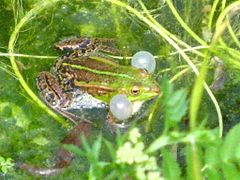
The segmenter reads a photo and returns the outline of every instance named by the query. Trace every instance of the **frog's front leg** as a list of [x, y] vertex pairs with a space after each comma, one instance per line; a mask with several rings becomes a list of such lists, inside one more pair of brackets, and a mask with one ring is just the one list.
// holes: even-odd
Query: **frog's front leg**
[[80, 38], [75, 38], [67, 39], [55, 44], [55, 46], [57, 49], [69, 51], [74, 51], [78, 52], [78, 56], [87, 56], [90, 54], [92, 54], [98, 52], [104, 52], [112, 54], [119, 54], [121, 53], [118, 49], [114, 48], [115, 44], [115, 40], [114, 39], [100, 38], [90, 38], [78, 37]]
[[120, 122], [119, 124], [117, 118], [113, 116], [113, 115], [109, 110], [107, 117], [107, 125], [108, 125], [110, 129], [113, 134], [116, 133], [117, 129], [121, 132], [126, 132], [129, 128], [131, 126], [123, 123], [120, 124]]
[[[62, 147], [58, 152], [57, 155], [56, 161], [54, 166], [49, 168], [42, 168], [31, 165], [24, 163], [16, 163], [16, 167], [20, 169], [24, 170], [36, 176], [46, 176], [55, 175], [63, 170], [63, 168], [67, 167], [71, 162], [74, 158], [74, 155]], [[86, 122], [82, 122], [76, 126], [70, 131], [68, 135], [62, 142], [62, 144], [72, 144], [77, 146], [80, 147], [82, 143], [80, 139], [80, 134], [82, 134], [85, 138], [88, 137], [89, 134], [91, 130], [91, 124], [90, 124]]]

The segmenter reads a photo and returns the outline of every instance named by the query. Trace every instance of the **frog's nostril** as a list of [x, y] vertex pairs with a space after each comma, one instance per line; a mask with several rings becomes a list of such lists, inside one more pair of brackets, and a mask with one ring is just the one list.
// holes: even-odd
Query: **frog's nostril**
[[157, 86], [155, 86], [151, 88], [151, 91], [157, 93], [161, 92], [160, 91], [160, 88]]

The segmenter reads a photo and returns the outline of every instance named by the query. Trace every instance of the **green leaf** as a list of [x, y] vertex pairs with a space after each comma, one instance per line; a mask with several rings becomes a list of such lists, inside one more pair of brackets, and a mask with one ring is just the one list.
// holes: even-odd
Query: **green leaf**
[[99, 135], [98, 139], [94, 142], [92, 150], [93, 154], [94, 153], [96, 161], [98, 160], [101, 147], [102, 139], [102, 135]]
[[16, 125], [22, 128], [28, 128], [28, 127], [30, 123], [30, 121], [21, 108], [21, 107], [14, 105], [12, 107], [12, 112], [13, 116], [16, 120], [17, 121]]
[[29, 119], [25, 114], [22, 108], [23, 107], [20, 107], [13, 103], [5, 102], [0, 102], [0, 114], [1, 116], [3, 111], [4, 113], [4, 109], [7, 110], [5, 109], [10, 109], [11, 115], [11, 119], [14, 119], [16, 121], [16, 125], [19, 127], [26, 129], [27, 129], [30, 123], [30, 120]]
[[209, 168], [209, 166], [205, 173], [207, 178], [207, 179], [212, 180], [219, 180], [224, 179], [221, 171], [219, 170], [221, 169]]
[[222, 145], [221, 152], [221, 158], [223, 162], [227, 162], [232, 161], [240, 163], [240, 157], [239, 159], [240, 149], [240, 143], [239, 139], [240, 135], [240, 124], [239, 124], [232, 128], [226, 136]]
[[212, 167], [216, 167], [216, 168], [220, 167], [221, 162], [220, 155], [220, 145], [215, 144], [212, 146], [207, 147], [205, 154], [205, 159], [206, 165]]
[[147, 150], [148, 153], [150, 153], [154, 152], [167, 145], [171, 143], [172, 141], [170, 137], [168, 136], [161, 136], [155, 140], [150, 144]]
[[6, 158], [6, 159], [1, 156], [0, 157], [0, 168], [3, 174], [6, 174], [11, 168], [12, 170], [12, 168], [14, 165], [13, 160], [10, 158]]
[[1, 155], [0, 158], [0, 164], [4, 162], [5, 160]]
[[176, 127], [177, 123], [181, 121], [181, 120], [184, 116], [186, 114], [188, 102], [187, 104], [187, 94], [186, 90], [182, 89], [181, 90], [173, 91], [173, 85], [168, 82], [170, 81], [165, 80], [163, 84], [163, 97], [164, 113], [164, 117], [166, 124], [167, 128]]
[[231, 163], [223, 163], [222, 165], [222, 169], [224, 173], [225, 178], [231, 180], [239, 180], [240, 178], [240, 174], [239, 169], [235, 164]]
[[113, 160], [114, 159], [116, 158], [116, 153], [114, 149], [113, 144], [108, 141], [105, 139], [103, 139], [103, 141], [107, 148]]
[[37, 137], [36, 137], [31, 141], [34, 143], [38, 145], [44, 146], [45, 145], [49, 143], [49, 142], [45, 137], [41, 136]]
[[221, 142], [219, 138], [216, 143], [206, 146], [205, 159], [205, 164], [206, 170], [205, 168], [205, 173], [204, 173], [207, 178], [207, 179], [216, 180], [223, 179], [223, 174], [221, 170], [222, 164], [221, 157], [220, 159]]
[[64, 147], [65, 148], [69, 151], [79, 156], [80, 157], [86, 157], [86, 152], [85, 152], [78, 147], [74, 145], [70, 144], [65, 144], [67, 145], [63, 145]]
[[80, 137], [82, 144], [83, 147], [86, 152], [90, 152], [91, 150], [91, 149], [86, 139], [86, 137], [82, 134], [81, 133]]
[[178, 164], [173, 156], [173, 154], [166, 149], [162, 149], [161, 151], [163, 156], [163, 175], [165, 179], [170, 180], [176, 180], [181, 179], [180, 176], [181, 172], [180, 171], [179, 165]]
[[6, 174], [8, 170], [7, 167], [3, 166], [2, 168], [1, 166], [1, 169], [4, 175], [5, 174]]

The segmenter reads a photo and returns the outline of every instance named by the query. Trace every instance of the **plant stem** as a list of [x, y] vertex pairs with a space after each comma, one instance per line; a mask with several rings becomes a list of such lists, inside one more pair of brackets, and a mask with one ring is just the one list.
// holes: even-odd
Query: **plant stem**
[[194, 131], [196, 127], [197, 117], [200, 106], [201, 101], [203, 92], [205, 78], [207, 74], [208, 65], [209, 61], [208, 52], [207, 50], [205, 56], [206, 57], [201, 65], [201, 67], [199, 75], [198, 75], [193, 88], [190, 103], [190, 127], [191, 131]]
[[175, 8], [172, 3], [171, 0], [166, 0], [167, 3], [169, 7], [173, 14], [184, 29], [198, 42], [202, 45], [206, 46], [208, 44], [203, 40], [201, 39], [196, 33], [192, 31], [190, 27], [186, 24], [180, 16]]
[[230, 23], [229, 19], [227, 17], [227, 27], [230, 35], [235, 43], [238, 47], [239, 49], [240, 47], [240, 42], [234, 32]]
[[[173, 34], [166, 29], [154, 19], [147, 9], [146, 7], [141, 0], [138, 0], [138, 1], [141, 6], [143, 10], [146, 14], [150, 21], [152, 21], [153, 25], [154, 24], [162, 31], [172, 39], [180, 45], [183, 46], [188, 49], [192, 47], [190, 46], [186, 43], [178, 38]], [[196, 54], [203, 57], [203, 54], [201, 52], [197, 51], [194, 49], [193, 48], [193, 53], [197, 53]]]
[[0, 56], [11, 57], [11, 56], [18, 57], [32, 58], [47, 59], [55, 59], [58, 57], [56, 56], [48, 56], [34, 55], [21, 54], [15, 53], [1, 53], [0, 51]]
[[212, 29], [212, 25], [214, 14], [216, 10], [216, 8], [219, 2], [219, 0], [214, 0], [211, 11], [209, 16], [208, 27], [210, 31]]

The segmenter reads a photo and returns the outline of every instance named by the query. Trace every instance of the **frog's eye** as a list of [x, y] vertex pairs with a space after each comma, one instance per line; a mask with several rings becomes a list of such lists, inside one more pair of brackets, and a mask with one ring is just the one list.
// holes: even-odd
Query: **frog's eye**
[[131, 92], [132, 95], [138, 95], [140, 93], [140, 89], [138, 85], [137, 87], [136, 85], [132, 87]]

